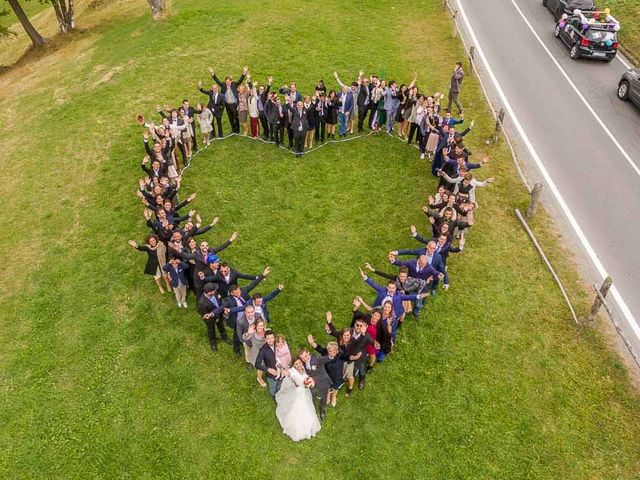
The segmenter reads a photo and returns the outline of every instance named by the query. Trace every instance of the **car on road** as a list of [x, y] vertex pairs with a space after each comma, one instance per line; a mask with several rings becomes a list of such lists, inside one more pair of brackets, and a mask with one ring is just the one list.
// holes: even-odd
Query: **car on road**
[[563, 14], [561, 18], [557, 23], [553, 35], [561, 39], [570, 50], [570, 57], [574, 60], [581, 58], [588, 58], [610, 62], [615, 58], [619, 44], [617, 35], [620, 25], [614, 17], [604, 12], [583, 12], [576, 9], [572, 15]]
[[622, 100], [628, 100], [632, 102], [640, 108], [640, 69], [635, 68], [631, 68], [624, 73], [618, 83], [617, 96]]
[[577, 9], [584, 11], [588, 11], [595, 10], [594, 0], [542, 0], [542, 5], [544, 6], [552, 12], [556, 21], [557, 21], [561, 18], [563, 14], [572, 14]]

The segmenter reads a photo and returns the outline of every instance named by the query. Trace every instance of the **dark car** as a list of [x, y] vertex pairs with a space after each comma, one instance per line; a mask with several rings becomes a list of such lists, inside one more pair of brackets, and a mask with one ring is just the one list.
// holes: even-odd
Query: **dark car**
[[621, 100], [631, 100], [636, 106], [640, 107], [640, 69], [633, 68], [626, 71], [622, 76], [618, 84], [617, 95]]
[[574, 10], [578, 9], [582, 11], [590, 11], [595, 10], [594, 0], [542, 0], [542, 4], [554, 14], [554, 18], [557, 22], [561, 18], [562, 14], [573, 14]]
[[570, 57], [574, 60], [581, 58], [590, 58], [610, 62], [615, 58], [619, 44], [617, 34], [620, 25], [609, 15], [604, 22], [592, 20], [592, 15], [597, 15], [600, 19], [600, 12], [578, 12], [570, 16], [565, 15], [558, 21], [554, 30], [554, 35], [562, 40], [570, 50]]

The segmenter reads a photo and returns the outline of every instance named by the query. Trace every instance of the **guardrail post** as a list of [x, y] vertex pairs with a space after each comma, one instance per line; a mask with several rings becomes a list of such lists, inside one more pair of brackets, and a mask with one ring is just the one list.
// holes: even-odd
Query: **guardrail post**
[[531, 196], [529, 206], [526, 213], [526, 218], [530, 220], [534, 217], [536, 212], [539, 201], [540, 196], [542, 189], [542, 184], [536, 183], [533, 188], [531, 192]]
[[494, 132], [490, 138], [484, 142], [488, 145], [497, 142], [500, 132], [502, 124], [503, 121], [505, 116], [505, 112], [503, 108], [502, 107], [498, 113], [495, 124], [495, 128]]
[[469, 65], [470, 71], [473, 71], [474, 69], [475, 53], [475, 48], [473, 45], [469, 47]]
[[452, 38], [457, 38], [457, 27], [456, 20], [458, 12], [459, 11], [455, 10], [452, 13], [452, 21], [453, 19], [452, 28]]
[[605, 299], [608, 292], [611, 287], [613, 282], [611, 277], [606, 277], [602, 285], [598, 291], [599, 296], [597, 292], [595, 299], [588, 316], [588, 321], [591, 322], [595, 321], [597, 314], [603, 303], [603, 299]]

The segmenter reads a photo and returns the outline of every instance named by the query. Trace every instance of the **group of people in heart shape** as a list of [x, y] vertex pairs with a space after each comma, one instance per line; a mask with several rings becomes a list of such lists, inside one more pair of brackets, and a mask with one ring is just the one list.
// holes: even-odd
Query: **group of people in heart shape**
[[[462, 65], [457, 63], [451, 78], [448, 108], [441, 107], [442, 94], [421, 94], [414, 79], [407, 85], [360, 73], [351, 85], [345, 85], [334, 71], [337, 89], [328, 91], [323, 80], [318, 81], [312, 95], [302, 96], [294, 82], [273, 91], [271, 76], [265, 85], [256, 83], [246, 67], [237, 82], [229, 75], [222, 83], [210, 67], [214, 83], [209, 90], [197, 87], [208, 100], [193, 107], [187, 98], [176, 108], [157, 107], [160, 122], [148, 122], [139, 114], [138, 123], [144, 127], [143, 139], [146, 152], [141, 165], [145, 177], [140, 178], [137, 194], [144, 206], [144, 217], [151, 232], [142, 244], [130, 239], [131, 247], [148, 254], [144, 273], [153, 277], [160, 294], [173, 290], [178, 308], [188, 309], [188, 293], [193, 292], [198, 313], [205, 325], [211, 350], [218, 351], [218, 334], [256, 375], [257, 382], [267, 389], [277, 404], [276, 413], [285, 434], [295, 441], [313, 437], [320, 429], [329, 407], [336, 407], [339, 392], [344, 386], [346, 398], [356, 389], [365, 389], [366, 375], [393, 352], [395, 340], [406, 318], [419, 315], [428, 297], [449, 289], [448, 258], [465, 249], [465, 233], [474, 223], [474, 211], [477, 207], [476, 188], [488, 185], [494, 178], [479, 181], [469, 172], [483, 165], [469, 161], [471, 153], [462, 141], [473, 125], [458, 133], [454, 126], [464, 122], [464, 113], [458, 99], [463, 76]], [[316, 142], [335, 141], [335, 128], [341, 138], [366, 129], [385, 132], [419, 147], [420, 157], [430, 159], [432, 173], [440, 179], [437, 189], [423, 207], [430, 232], [421, 235], [413, 225], [410, 232], [418, 243], [414, 248], [388, 252], [388, 261], [397, 271], [380, 271], [367, 262], [360, 275], [376, 294], [372, 302], [354, 297], [352, 324], [340, 330], [334, 325], [331, 311], [326, 314], [326, 332], [333, 339], [324, 345], [308, 334], [307, 345], [292, 353], [284, 336], [269, 329], [269, 304], [284, 290], [282, 283], [265, 295], [253, 291], [271, 273], [268, 266], [258, 275], [241, 273], [218, 256], [236, 240], [238, 233], [234, 231], [224, 243], [214, 246], [203, 240], [195, 240], [219, 222], [217, 217], [206, 224], [194, 209], [183, 213], [196, 197], [195, 193], [180, 199], [180, 185], [184, 169], [199, 150], [194, 124], [198, 124], [205, 149], [214, 137], [224, 138], [222, 117], [225, 110], [232, 134], [259, 137], [282, 148], [285, 130], [293, 153], [301, 155]], [[451, 103], [457, 104], [459, 118], [451, 117]], [[375, 283], [370, 273], [385, 280]]]

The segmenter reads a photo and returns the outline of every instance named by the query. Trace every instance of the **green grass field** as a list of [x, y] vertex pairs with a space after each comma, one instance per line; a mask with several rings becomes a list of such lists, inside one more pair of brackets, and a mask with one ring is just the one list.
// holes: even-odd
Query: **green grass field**
[[636, 59], [640, 59], [640, 0], [601, 0], [597, 2], [597, 6], [608, 7], [611, 9], [611, 14], [619, 20], [622, 26], [620, 33], [620, 37], [623, 45]]
[[[0, 195], [7, 214], [0, 240], [8, 254], [0, 296], [0, 425], [0, 477], [5, 478], [514, 478], [631, 479], [639, 476], [640, 403], [630, 387], [624, 367], [595, 331], [575, 328], [559, 293], [513, 214], [513, 208], [526, 206], [527, 198], [503, 145], [485, 147], [493, 122], [475, 81], [469, 77], [461, 98], [477, 125], [468, 142], [475, 159], [485, 153], [492, 159], [478, 176], [495, 175], [499, 181], [479, 193], [480, 209], [464, 253], [450, 259], [451, 290], [430, 300], [420, 319], [406, 324], [395, 353], [369, 377], [367, 389], [339, 402], [315, 439], [295, 445], [280, 433], [272, 402], [226, 345], [213, 355], [191, 300], [189, 312], [181, 311], [142, 274], [144, 258], [125, 243], [130, 238], [142, 240], [147, 231], [135, 191], [143, 151], [140, 130], [132, 121], [138, 110], [151, 118], [154, 105], [199, 99], [196, 82], [207, 79], [206, 66], [237, 75], [248, 64], [257, 80], [273, 74], [276, 85], [295, 79], [303, 93], [337, 69], [345, 80], [362, 68], [406, 81], [416, 69], [422, 91], [445, 90], [452, 64], [464, 55], [438, 2], [418, 2], [411, 7], [421, 15], [406, 15], [400, 7], [378, 2], [306, 4], [283, 0], [266, 8], [262, 2], [175, 2], [170, 19], [152, 25], [146, 2], [135, 0], [86, 11], [78, 24], [92, 27], [47, 56], [0, 75], [0, 139], [4, 152], [4, 180]], [[183, 193], [198, 192], [194, 205], [206, 219], [219, 214], [222, 223], [204, 237], [214, 244], [239, 229], [240, 239], [222, 256], [242, 271], [256, 272], [268, 263], [273, 271], [262, 292], [283, 281], [286, 289], [270, 307], [274, 328], [286, 334], [293, 349], [311, 332], [323, 342], [323, 314], [331, 308], [339, 325], [346, 324], [353, 295], [372, 297], [356, 271], [366, 260], [383, 267], [389, 249], [415, 245], [407, 230], [412, 222], [425, 232], [427, 223], [419, 207], [436, 184], [414, 149], [381, 134], [325, 148], [299, 159], [247, 138], [234, 138], [214, 144], [196, 157], [184, 180]], [[543, 213], [533, 224], [581, 309], [588, 301]]]

